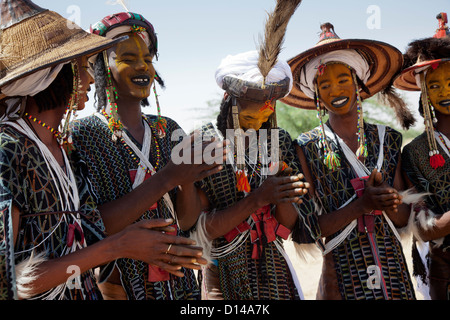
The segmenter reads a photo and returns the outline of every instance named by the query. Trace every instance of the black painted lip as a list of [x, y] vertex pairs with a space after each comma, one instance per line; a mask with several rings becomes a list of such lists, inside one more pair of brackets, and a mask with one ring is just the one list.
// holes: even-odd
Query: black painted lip
[[[336, 98], [331, 101], [332, 106], [336, 108], [338, 108], [342, 107], [348, 103], [349, 99], [349, 97], [346, 97], [342, 96], [337, 98]], [[342, 100], [344, 101], [338, 104], [337, 102], [341, 101]]]
[[[139, 86], [146, 87], [150, 84], [150, 76], [146, 75], [140, 75], [142, 76], [138, 76], [131, 78], [131, 79], [133, 83]], [[140, 79], [145, 80], [143, 81], [139, 81]]]
[[440, 106], [447, 108], [450, 106], [450, 99], [446, 99], [448, 100], [444, 100], [440, 102], [439, 103]]

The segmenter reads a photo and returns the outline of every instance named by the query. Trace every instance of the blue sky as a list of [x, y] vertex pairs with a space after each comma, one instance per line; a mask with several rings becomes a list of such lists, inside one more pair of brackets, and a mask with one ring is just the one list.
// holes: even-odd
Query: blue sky
[[[190, 131], [196, 124], [196, 120], [204, 113], [208, 101], [220, 99], [224, 92], [216, 85], [214, 75], [217, 67], [225, 56], [256, 49], [259, 37], [263, 32], [266, 13], [274, 8], [275, 0], [228, 0], [224, 1], [210, 0], [127, 0], [129, 10], [144, 15], [154, 26], [159, 38], [159, 61], [155, 61], [155, 66], [166, 82], [166, 91], [159, 90], [162, 113], [176, 120], [186, 131]], [[432, 36], [437, 27], [436, 15], [440, 12], [450, 12], [450, 0], [433, 0], [427, 1], [409, 0], [343, 0], [339, 1], [327, 0], [304, 0], [290, 21], [280, 59], [287, 60], [315, 45], [318, 39], [320, 23], [330, 22], [335, 26], [335, 30], [341, 38], [359, 38], [379, 40], [393, 45], [403, 52], [409, 42], [415, 39]], [[84, 30], [107, 15], [123, 11], [121, 6], [107, 4], [116, 0], [34, 0], [36, 4], [57, 12], [65, 17], [77, 21]], [[416, 109], [418, 99], [416, 94], [406, 95], [412, 107]], [[93, 113], [92, 98], [82, 116]], [[155, 113], [154, 99], [150, 99], [153, 107], [143, 110], [147, 113]]]

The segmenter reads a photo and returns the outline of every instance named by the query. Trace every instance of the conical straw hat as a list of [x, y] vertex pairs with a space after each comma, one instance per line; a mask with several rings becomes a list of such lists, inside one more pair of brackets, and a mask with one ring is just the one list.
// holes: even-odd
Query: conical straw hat
[[320, 56], [333, 51], [352, 49], [359, 53], [368, 63], [370, 67], [370, 77], [365, 85], [371, 93], [361, 92], [361, 98], [366, 99], [386, 88], [389, 84], [394, 76], [398, 73], [402, 66], [403, 62], [401, 51], [386, 43], [374, 40], [358, 39], [340, 39], [334, 31], [334, 27], [329, 23], [326, 23], [321, 26], [322, 30], [319, 41], [314, 47], [296, 56], [288, 61], [291, 67], [294, 79], [294, 87], [288, 96], [282, 99], [282, 102], [295, 107], [314, 110], [316, 106], [313, 99], [309, 98], [302, 90], [299, 84], [300, 73], [307, 63], [313, 59]]
[[82, 56], [88, 56], [100, 52], [113, 46], [127, 37], [112, 40], [85, 32], [78, 26], [54, 12], [39, 7], [30, 1], [26, 0], [1, 0], [0, 40], [0, 88], [14, 81], [40, 70], [73, 60]]

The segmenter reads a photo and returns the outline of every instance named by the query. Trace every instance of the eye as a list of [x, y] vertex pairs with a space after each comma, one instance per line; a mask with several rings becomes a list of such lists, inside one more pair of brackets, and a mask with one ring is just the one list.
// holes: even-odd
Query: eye
[[430, 89], [438, 89], [439, 87], [439, 85], [435, 84], [434, 84], [430, 86]]
[[325, 90], [329, 88], [331, 86], [328, 84], [324, 84], [326, 85], [322, 85], [320, 88], [321, 90]]
[[349, 82], [349, 80], [347, 79], [343, 79], [339, 81], [339, 84], [345, 84]]

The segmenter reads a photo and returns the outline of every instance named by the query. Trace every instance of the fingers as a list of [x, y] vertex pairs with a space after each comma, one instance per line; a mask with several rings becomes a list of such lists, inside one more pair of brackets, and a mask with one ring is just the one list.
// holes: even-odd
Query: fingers
[[173, 219], [145, 219], [147, 220], [143, 220], [136, 223], [135, 226], [147, 229], [157, 229], [155, 230], [169, 229], [173, 231], [171, 227], [169, 227], [170, 225], [174, 223]]

